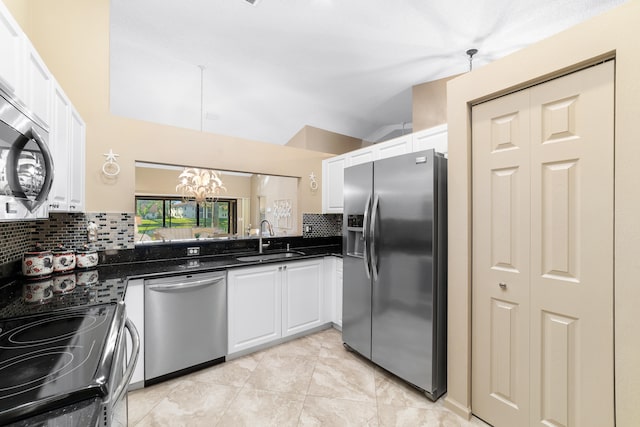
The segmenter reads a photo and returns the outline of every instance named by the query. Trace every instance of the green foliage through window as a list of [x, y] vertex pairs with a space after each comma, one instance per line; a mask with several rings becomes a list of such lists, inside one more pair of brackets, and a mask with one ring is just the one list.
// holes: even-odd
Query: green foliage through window
[[145, 234], [153, 239], [158, 230], [164, 228], [202, 228], [210, 230], [211, 235], [228, 235], [237, 233], [236, 225], [233, 220], [236, 216], [236, 199], [218, 199], [212, 202], [198, 203], [194, 201], [185, 201], [180, 198], [168, 198], [162, 197], [140, 196], [135, 198], [136, 206], [136, 221], [139, 234]]

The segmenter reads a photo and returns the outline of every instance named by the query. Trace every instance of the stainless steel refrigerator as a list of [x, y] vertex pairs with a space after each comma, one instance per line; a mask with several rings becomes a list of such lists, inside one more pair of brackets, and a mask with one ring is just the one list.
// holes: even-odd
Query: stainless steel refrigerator
[[446, 218], [447, 158], [433, 150], [427, 150], [345, 168], [344, 175], [343, 260], [343, 340], [346, 346], [424, 391], [427, 396], [436, 401], [446, 390], [446, 365], [447, 227]]

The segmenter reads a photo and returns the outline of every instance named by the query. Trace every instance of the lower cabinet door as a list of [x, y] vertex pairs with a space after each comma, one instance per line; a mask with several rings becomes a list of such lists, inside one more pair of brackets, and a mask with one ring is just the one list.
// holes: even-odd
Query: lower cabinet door
[[289, 336], [319, 326], [323, 323], [323, 260], [312, 260], [288, 263], [282, 266], [283, 311], [282, 315], [283, 327], [283, 336]]
[[228, 273], [228, 350], [230, 354], [272, 341], [281, 337], [281, 285], [279, 265], [274, 264], [269, 266], [231, 269]]

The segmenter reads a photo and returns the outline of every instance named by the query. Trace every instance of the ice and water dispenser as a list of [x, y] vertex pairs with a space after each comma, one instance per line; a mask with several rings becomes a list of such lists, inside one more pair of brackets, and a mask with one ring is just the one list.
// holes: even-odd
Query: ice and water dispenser
[[364, 234], [363, 231], [364, 215], [347, 215], [347, 255], [359, 257], [363, 257], [365, 248]]

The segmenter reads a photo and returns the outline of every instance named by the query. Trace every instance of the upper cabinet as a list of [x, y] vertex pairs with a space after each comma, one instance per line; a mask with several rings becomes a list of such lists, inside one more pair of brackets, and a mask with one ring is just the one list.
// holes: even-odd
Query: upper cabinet
[[70, 139], [71, 143], [70, 158], [71, 167], [69, 173], [69, 212], [80, 212], [84, 211], [85, 205], [85, 155], [86, 133], [86, 125], [77, 111], [74, 109], [71, 110], [71, 134]]
[[323, 174], [322, 198], [323, 213], [341, 213], [343, 208], [343, 192], [344, 182], [343, 171], [346, 166], [346, 158], [343, 156], [338, 156], [324, 160], [322, 168]]
[[54, 175], [52, 187], [48, 199], [49, 212], [80, 212], [84, 211], [85, 173], [85, 144], [86, 134], [85, 123], [49, 70], [44, 62], [2, 1], [0, 1], [0, 78], [0, 87], [10, 95], [25, 106], [32, 116], [49, 130], [48, 142], [54, 159]]
[[53, 92], [53, 77], [46, 66], [44, 62], [30, 43], [28, 43], [25, 49], [26, 53], [26, 63], [24, 76], [25, 80], [22, 87], [23, 91], [18, 93], [18, 97], [21, 98], [33, 115], [46, 126], [51, 126], [50, 120], [51, 112], [51, 100]]
[[412, 134], [412, 150], [413, 152], [431, 149], [434, 148], [438, 152], [447, 154], [448, 150], [448, 140], [447, 125], [445, 124], [423, 130]]
[[383, 159], [400, 155], [412, 152], [412, 134], [408, 134], [375, 145], [373, 146], [375, 150], [375, 160]]
[[11, 94], [15, 96], [19, 90], [21, 82], [22, 70], [24, 63], [22, 60], [23, 56], [23, 45], [25, 37], [20, 28], [6, 8], [5, 4], [0, 1], [0, 57], [3, 59], [0, 62], [0, 85]]
[[447, 124], [439, 126], [389, 140], [324, 160], [322, 182], [323, 205], [322, 213], [343, 213], [344, 168], [368, 162], [433, 148], [438, 152], [447, 154]]
[[71, 104], [70, 102], [60, 87], [56, 85], [54, 91], [52, 102], [52, 128], [49, 138], [49, 144], [54, 157], [54, 179], [48, 199], [50, 210], [60, 210], [65, 211], [68, 207], [68, 186], [66, 180], [61, 177], [61, 173], [65, 175], [69, 168], [70, 164], [69, 160], [70, 146], [70, 118]]
[[74, 108], [60, 87], [56, 84], [53, 90], [51, 131], [49, 141], [54, 158], [55, 173], [52, 188], [48, 199], [50, 212], [80, 212], [84, 211], [85, 165], [85, 125], [79, 114]]

